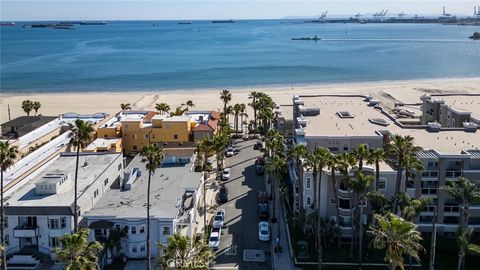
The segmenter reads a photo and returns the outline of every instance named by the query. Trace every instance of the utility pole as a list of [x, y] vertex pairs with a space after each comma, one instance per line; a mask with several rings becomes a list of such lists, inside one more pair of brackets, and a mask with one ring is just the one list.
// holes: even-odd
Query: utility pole
[[204, 170], [203, 188], [203, 202], [204, 222], [204, 226], [205, 236], [207, 233], [207, 215], [206, 198], [206, 182], [208, 178], [206, 170], [205, 172]]

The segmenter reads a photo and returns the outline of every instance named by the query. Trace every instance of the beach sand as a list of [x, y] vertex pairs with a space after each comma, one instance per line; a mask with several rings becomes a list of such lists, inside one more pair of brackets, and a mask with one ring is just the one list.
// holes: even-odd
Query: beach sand
[[[165, 102], [169, 104], [172, 110], [177, 106], [189, 100], [193, 101], [195, 105], [195, 110], [219, 110], [224, 107], [219, 97], [220, 90], [205, 89], [192, 90], [123, 92], [54, 93], [4, 94], [0, 95], [0, 123], [8, 120], [8, 106], [9, 104], [12, 118], [25, 115], [21, 108], [22, 101], [28, 99], [41, 102], [42, 106], [38, 113], [44, 115], [58, 115], [69, 112], [88, 114], [99, 112], [114, 114], [120, 111], [120, 103], [130, 103], [133, 110], [153, 110], [156, 103]], [[356, 83], [286, 86], [238, 88], [230, 89], [232, 93], [232, 105], [236, 103], [249, 103], [248, 95], [252, 91], [261, 91], [270, 95], [278, 105], [291, 105], [292, 95], [339, 94], [369, 94], [388, 106], [393, 106], [395, 99], [407, 103], [420, 103], [420, 96], [424, 93], [436, 94], [445, 93], [480, 93], [480, 78], [469, 78], [467, 79], [439, 79]], [[250, 106], [248, 114], [252, 117]]]

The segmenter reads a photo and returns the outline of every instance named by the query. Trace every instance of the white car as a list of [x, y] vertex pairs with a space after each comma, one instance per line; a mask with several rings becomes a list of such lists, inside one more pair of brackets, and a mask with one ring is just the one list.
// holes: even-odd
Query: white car
[[210, 235], [209, 242], [209, 247], [213, 250], [215, 251], [218, 250], [220, 241], [221, 229], [219, 228], [213, 228]]
[[259, 221], [259, 240], [262, 241], [269, 241], [270, 239], [270, 227], [269, 223], [265, 221], [261, 221], [260, 223]]
[[222, 176], [222, 180], [229, 180], [231, 175], [231, 169], [229, 168], [224, 168], [223, 171]]
[[234, 148], [232, 147], [228, 147], [226, 151], [226, 156], [228, 157], [232, 157], [234, 154]]
[[218, 209], [214, 217], [213, 224], [213, 228], [222, 228], [224, 224], [225, 214], [225, 210], [223, 209]]

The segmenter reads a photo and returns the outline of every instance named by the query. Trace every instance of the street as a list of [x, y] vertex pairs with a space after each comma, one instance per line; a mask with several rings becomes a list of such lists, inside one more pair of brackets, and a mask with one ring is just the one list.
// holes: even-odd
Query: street
[[[270, 242], [261, 242], [258, 238], [258, 227], [259, 219], [257, 216], [257, 192], [265, 189], [265, 184], [262, 176], [257, 176], [255, 168], [255, 161], [257, 157], [261, 155], [261, 152], [252, 148], [256, 140], [243, 141], [242, 139], [237, 139], [235, 146], [236, 154], [232, 157], [226, 158], [225, 166], [231, 168], [231, 176], [230, 180], [221, 182], [229, 189], [228, 202], [218, 206], [226, 210], [225, 224], [222, 232], [219, 250], [215, 254], [214, 265], [213, 269], [253, 269], [257, 270], [264, 269], [271, 269], [271, 249]], [[244, 261], [244, 250], [254, 250], [250, 254], [253, 259], [264, 260], [256, 251], [264, 252], [265, 256], [264, 261]]]

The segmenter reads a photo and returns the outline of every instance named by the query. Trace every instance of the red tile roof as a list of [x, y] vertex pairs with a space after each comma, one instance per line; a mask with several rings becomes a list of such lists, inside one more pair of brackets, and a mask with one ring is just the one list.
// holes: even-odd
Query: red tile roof
[[158, 114], [157, 112], [151, 111], [149, 112], [144, 116], [143, 121], [151, 121], [154, 116]]
[[[193, 130], [194, 131], [212, 131], [215, 129], [209, 125], [205, 124], [200, 124], [196, 126]], [[209, 122], [210, 124], [210, 121]]]
[[209, 118], [208, 125], [214, 130], [218, 129], [217, 128], [218, 123], [220, 116], [220, 112], [216, 111], [212, 111], [211, 115], [210, 116], [210, 120]]

